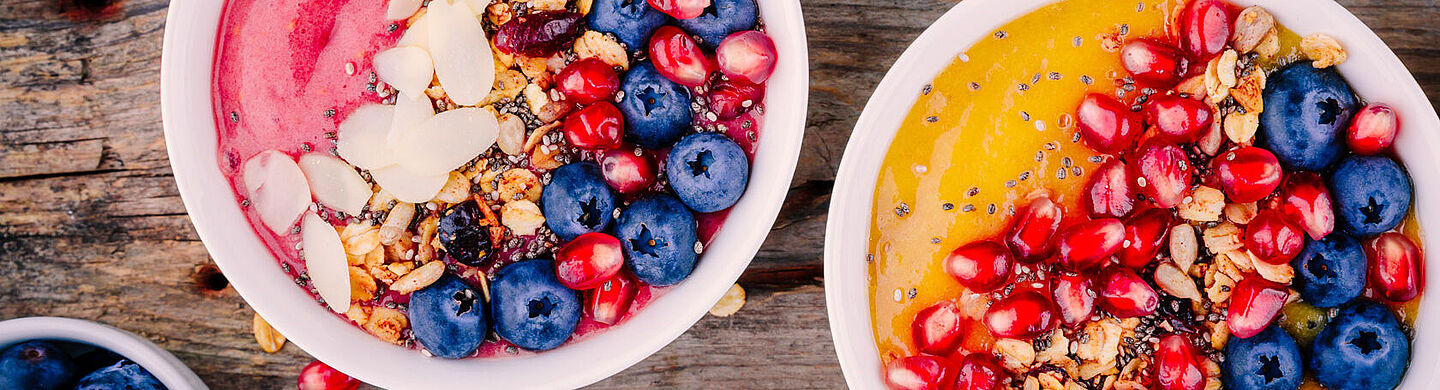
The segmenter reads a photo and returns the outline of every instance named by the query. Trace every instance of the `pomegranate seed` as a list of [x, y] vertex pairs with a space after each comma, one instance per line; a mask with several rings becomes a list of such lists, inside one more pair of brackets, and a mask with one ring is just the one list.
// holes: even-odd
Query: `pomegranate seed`
[[1245, 203], [1257, 201], [1270, 195], [1281, 183], [1283, 171], [1276, 157], [1268, 150], [1256, 147], [1241, 147], [1225, 153], [1216, 159], [1216, 172], [1223, 191], [1232, 202]]
[[1063, 218], [1064, 212], [1062, 207], [1054, 202], [1048, 195], [1041, 195], [1032, 200], [1010, 228], [1010, 233], [1006, 238], [1006, 242], [1018, 258], [1024, 261], [1035, 262], [1050, 256], [1055, 246], [1053, 240]]
[[775, 68], [778, 56], [776, 47], [770, 37], [763, 32], [752, 30], [747, 30], [732, 34], [724, 39], [716, 49], [716, 55], [720, 70], [726, 75], [732, 78], [740, 78], [756, 84], [764, 83], [771, 75]]
[[314, 361], [303, 368], [299, 376], [297, 385], [299, 390], [352, 390], [358, 388], [361, 382], [319, 361]]
[[1140, 213], [1126, 221], [1124, 243], [1117, 255], [1120, 264], [1133, 269], [1140, 269], [1149, 265], [1156, 257], [1160, 249], [1166, 242], [1170, 228], [1174, 223], [1173, 213], [1168, 209], [1153, 208]]
[[1200, 363], [1201, 358], [1196, 348], [1186, 337], [1176, 334], [1172, 334], [1161, 338], [1155, 351], [1156, 377], [1158, 388], [1162, 390], [1200, 390], [1205, 387], [1206, 379], [1204, 371]]
[[1220, 0], [1195, 0], [1181, 13], [1180, 26], [1180, 38], [1182, 46], [1195, 62], [1207, 61], [1224, 50], [1231, 35], [1232, 21], [1236, 20], [1231, 16], [1227, 4]]
[[577, 237], [564, 245], [555, 254], [556, 275], [561, 283], [574, 290], [589, 290], [600, 286], [617, 274], [623, 265], [624, 259], [620, 241], [616, 238], [604, 233], [587, 233]]
[[565, 135], [571, 145], [581, 148], [595, 150], [602, 150], [614, 148], [620, 145], [625, 126], [623, 115], [615, 105], [607, 101], [599, 101], [567, 115], [563, 125]]
[[932, 355], [944, 355], [954, 350], [964, 332], [960, 322], [961, 314], [957, 306], [951, 301], [945, 300], [920, 311], [917, 315], [912, 325], [912, 336], [917, 347], [921, 352]]
[[1117, 159], [1112, 159], [1096, 169], [1085, 190], [1083, 202], [1090, 217], [1095, 218], [1122, 218], [1129, 215], [1134, 210], [1135, 192], [1129, 170], [1125, 163]]
[[1393, 108], [1383, 104], [1372, 104], [1365, 107], [1356, 113], [1346, 134], [1346, 141], [1349, 148], [1357, 154], [1372, 155], [1380, 153], [1388, 149], [1392, 146], [1397, 135], [1400, 124], [1398, 115]]
[[1125, 226], [1119, 219], [1107, 218], [1089, 221], [1070, 226], [1061, 233], [1058, 246], [1060, 266], [1068, 270], [1076, 272], [1091, 272], [1101, 268], [1105, 260], [1119, 251], [1123, 244], [1125, 233]]
[[1091, 93], [1084, 98], [1077, 110], [1078, 123], [1082, 137], [1090, 148], [1102, 153], [1113, 154], [1118, 153], [1129, 148], [1143, 132], [1142, 119], [1140, 115], [1130, 110], [1130, 106], [1106, 95]]
[[1243, 279], [1234, 287], [1230, 300], [1230, 305], [1227, 312], [1227, 327], [1233, 335], [1242, 338], [1249, 338], [1259, 333], [1266, 328], [1279, 313], [1289, 298], [1289, 290], [1285, 287], [1256, 276], [1251, 276]]
[[1018, 291], [1008, 296], [995, 301], [987, 311], [984, 318], [985, 325], [997, 338], [1032, 339], [1055, 328], [1056, 324], [1054, 303], [1042, 293], [1029, 289]]
[[679, 28], [674, 26], [667, 25], [659, 28], [651, 37], [649, 43], [650, 56], [657, 71], [666, 78], [683, 85], [694, 87], [702, 85], [709, 79], [709, 75], [716, 70], [717, 66], [713, 58], [709, 57], [692, 38]]
[[911, 356], [893, 360], [886, 366], [885, 380], [888, 387], [893, 390], [934, 390], [949, 389], [944, 384], [953, 374], [952, 364], [941, 357], [923, 356]]
[[1154, 313], [1159, 306], [1159, 296], [1152, 287], [1148, 284], [1133, 270], [1127, 267], [1110, 266], [1106, 268], [1099, 277], [1099, 301], [1102, 308], [1119, 318], [1142, 317]]
[[987, 353], [972, 353], [964, 357], [961, 362], [956, 377], [954, 390], [995, 390], [1001, 388], [1001, 382], [1005, 374], [999, 363]]
[[1096, 293], [1089, 277], [1080, 274], [1060, 273], [1055, 280], [1053, 294], [1060, 316], [1061, 321], [1067, 326], [1073, 328], [1088, 321], [1094, 311]]
[[1245, 245], [1259, 260], [1278, 265], [1287, 263], [1291, 260], [1304, 248], [1304, 233], [1296, 226], [1289, 222], [1273, 209], [1260, 210], [1245, 228]]
[[738, 78], [733, 78], [715, 82], [710, 90], [706, 95], [706, 101], [710, 108], [720, 120], [727, 120], [735, 118], [747, 111], [762, 99], [764, 94], [764, 87]]
[[1013, 265], [1013, 260], [1008, 250], [1004, 245], [990, 241], [981, 241], [962, 246], [952, 251], [945, 259], [945, 271], [958, 280], [960, 284], [971, 290], [978, 292], [987, 292], [995, 290], [1008, 282]]
[[1188, 143], [1197, 141], [1213, 124], [1213, 113], [1207, 104], [1198, 100], [1186, 98], [1175, 95], [1167, 95], [1154, 98], [1145, 106], [1146, 119], [1158, 133], [1157, 135], [1168, 141], [1178, 143]]
[[1134, 172], [1130, 173], [1135, 179], [1141, 193], [1145, 194], [1157, 206], [1163, 208], [1171, 208], [1179, 205], [1190, 187], [1193, 169], [1184, 151], [1172, 144], [1151, 143], [1141, 149], [1135, 162], [1130, 167]]
[[1186, 70], [1187, 66], [1180, 51], [1173, 46], [1150, 39], [1137, 39], [1130, 42], [1121, 48], [1121, 57], [1124, 68], [1132, 75], [1141, 80], [1157, 84], [1158, 87], [1167, 88], [1173, 86], [1179, 82], [1181, 77]]
[[579, 22], [583, 15], [577, 13], [562, 11], [553, 11], [523, 14], [518, 15], [498, 28], [494, 38], [495, 45], [502, 52], [540, 58], [548, 57], [567, 47], [580, 35]]
[[1389, 231], [1371, 239], [1365, 248], [1371, 267], [1369, 272], [1371, 285], [1385, 299], [1395, 302], [1404, 302], [1412, 300], [1419, 295], [1423, 284], [1424, 260], [1418, 247], [1405, 235]]
[[622, 147], [605, 152], [600, 161], [602, 174], [608, 184], [618, 192], [625, 194], [632, 194], [640, 192], [650, 187], [656, 179], [656, 169], [648, 154], [633, 147]]
[[1279, 195], [1276, 199], [1278, 209], [1286, 220], [1304, 229], [1307, 234], [1314, 240], [1321, 240], [1333, 231], [1335, 223], [1335, 217], [1329, 190], [1321, 177], [1317, 174], [1309, 172], [1298, 172], [1288, 176], [1282, 186]]
[[702, 15], [705, 9], [711, 5], [711, 0], [648, 0], [649, 5], [660, 12], [667, 14], [677, 19], [691, 19]]
[[618, 90], [620, 82], [618, 74], [612, 66], [595, 57], [591, 57], [573, 62], [562, 70], [556, 77], [555, 81], [556, 87], [565, 97], [566, 101], [582, 105], [613, 98]]
[[609, 325], [617, 324], [627, 314], [641, 284], [626, 272], [620, 272], [594, 289], [587, 292], [585, 310], [588, 315], [597, 322]]

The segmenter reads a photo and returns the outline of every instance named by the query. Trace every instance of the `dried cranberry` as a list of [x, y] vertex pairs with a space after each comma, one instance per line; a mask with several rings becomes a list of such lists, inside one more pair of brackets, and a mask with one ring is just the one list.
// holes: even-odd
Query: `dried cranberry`
[[576, 39], [580, 35], [579, 22], [582, 16], [577, 13], [562, 11], [551, 11], [520, 15], [500, 26], [495, 36], [495, 44], [498, 49], [509, 54], [517, 54], [533, 57], [547, 57], [560, 51]]

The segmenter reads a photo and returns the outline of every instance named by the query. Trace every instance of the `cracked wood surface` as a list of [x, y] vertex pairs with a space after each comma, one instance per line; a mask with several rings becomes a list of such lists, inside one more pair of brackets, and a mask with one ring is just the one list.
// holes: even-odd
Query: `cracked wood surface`
[[[158, 79], [166, 1], [128, 0], [105, 8], [87, 9], [82, 5], [109, 4], [104, 0], [7, 0], [0, 4], [0, 319], [44, 315], [90, 319], [133, 331], [170, 350], [216, 389], [288, 388], [309, 357], [292, 344], [277, 354], [263, 354], [252, 339], [248, 306], [230, 289], [208, 291], [202, 272], [211, 261], [189, 224], [172, 179], [165, 152], [160, 121]], [[670, 346], [593, 388], [673, 387], [694, 388], [840, 388], [844, 385], [829, 337], [821, 282], [823, 233], [830, 188], [850, 129], [873, 88], [906, 45], [955, 2], [931, 0], [803, 0], [813, 76], [806, 138], [794, 185], [770, 237], [740, 282], [750, 292], [747, 305], [728, 319], [707, 316]], [[1433, 103], [1440, 101], [1440, 24], [1440, 0], [1341, 0], [1389, 44], [1418, 78]]]

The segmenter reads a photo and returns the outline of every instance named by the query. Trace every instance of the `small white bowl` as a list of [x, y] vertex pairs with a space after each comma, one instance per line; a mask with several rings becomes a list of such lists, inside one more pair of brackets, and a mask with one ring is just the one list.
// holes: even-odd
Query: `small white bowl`
[[[837, 353], [849, 386], [858, 389], [884, 389], [881, 363], [870, 319], [867, 254], [875, 186], [881, 164], [907, 112], [918, 99], [918, 91], [944, 69], [955, 56], [1005, 24], [1055, 0], [967, 0], [956, 5], [917, 38], [885, 76], [857, 122], [840, 165], [828, 215], [825, 256], [825, 274], [828, 314]], [[1415, 205], [1423, 231], [1435, 232], [1440, 230], [1440, 209], [1426, 201], [1440, 194], [1440, 144], [1440, 120], [1418, 84], [1392, 51], [1356, 17], [1331, 0], [1300, 1], [1290, 0], [1232, 0], [1236, 5], [1263, 5], [1285, 26], [1303, 35], [1318, 32], [1329, 34], [1344, 44], [1350, 59], [1338, 68], [1363, 100], [1389, 104], [1399, 112], [1403, 127], [1395, 146], [1399, 156], [1413, 178]], [[1428, 389], [1440, 386], [1440, 330], [1432, 330], [1440, 313], [1440, 300], [1422, 297], [1411, 363], [1401, 389]], [[1423, 237], [1423, 248], [1440, 248], [1440, 235], [1430, 234]], [[1440, 261], [1428, 261], [1426, 272], [1431, 275], [1440, 275]]]
[[780, 56], [773, 76], [767, 81], [766, 112], [746, 194], [733, 208], [728, 221], [705, 251], [692, 275], [619, 326], [550, 351], [524, 357], [448, 360], [424, 356], [418, 351], [387, 344], [335, 316], [292, 282], [246, 221], [218, 165], [216, 124], [213, 113], [211, 80], [218, 28], [224, 1], [174, 1], [168, 11], [162, 59], [161, 82], [162, 113], [169, 156], [180, 193], [197, 232], [213, 258], [239, 294], [275, 328], [313, 356], [343, 372], [371, 384], [394, 389], [505, 388], [573, 388], [591, 384], [623, 370], [659, 350], [697, 322], [739, 277], [764, 241], [786, 196], [801, 148], [808, 93], [808, 55], [800, 4], [797, 0], [759, 0], [760, 14]]
[[168, 388], [174, 390], [198, 389], [209, 389], [192, 371], [170, 353], [142, 337], [107, 325], [76, 319], [53, 317], [29, 317], [0, 321], [0, 351], [12, 345], [31, 340], [52, 340], [86, 344], [107, 349], [136, 363], [152, 374]]

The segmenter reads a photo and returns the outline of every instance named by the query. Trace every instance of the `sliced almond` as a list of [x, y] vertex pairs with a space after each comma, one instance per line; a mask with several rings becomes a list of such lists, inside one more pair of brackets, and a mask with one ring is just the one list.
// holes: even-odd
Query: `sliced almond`
[[1154, 274], [1154, 278], [1157, 285], [1164, 291], [1169, 294], [1178, 298], [1197, 300], [1202, 298], [1193, 280], [1183, 271], [1174, 264], [1169, 262], [1162, 262], [1157, 267]]
[[402, 46], [385, 50], [376, 54], [372, 59], [375, 71], [381, 80], [409, 96], [421, 96], [434, 77], [434, 69], [430, 54], [423, 48], [412, 46]]
[[298, 164], [305, 176], [312, 194], [316, 200], [327, 206], [353, 216], [361, 213], [373, 194], [370, 184], [364, 180], [352, 166], [339, 159], [326, 154], [315, 152], [301, 156]]
[[309, 207], [311, 200], [311, 190], [303, 172], [297, 163], [287, 154], [274, 150], [267, 150], [259, 153], [246, 161], [243, 167], [243, 178], [250, 207], [255, 210], [265, 225], [274, 232], [281, 234], [288, 234], [290, 228], [305, 210]]
[[344, 246], [334, 228], [314, 213], [306, 212], [302, 219], [302, 242], [306, 271], [311, 280], [311, 284], [330, 308], [337, 313], [342, 313], [349, 309], [351, 290], [349, 268]]
[[1255, 201], [1248, 203], [1232, 203], [1225, 206], [1224, 212], [1226, 219], [1237, 224], [1248, 224], [1258, 213], [1258, 205]]
[[428, 54], [429, 45], [428, 13], [415, 18], [409, 25], [396, 43], [396, 47], [405, 47], [403, 46], [418, 47], [427, 50]]
[[394, 107], [374, 104], [359, 107], [337, 126], [337, 152], [346, 162], [366, 170], [374, 170], [394, 165], [394, 159], [389, 149], [387, 138], [394, 114]]
[[287, 340], [285, 336], [281, 334], [257, 313], [252, 317], [252, 328], [255, 339], [265, 353], [276, 353], [282, 349]]
[[463, 106], [475, 105], [489, 94], [494, 84], [494, 58], [491, 47], [479, 20], [465, 2], [450, 4], [445, 1], [432, 1], [429, 5], [429, 44], [431, 57], [434, 65], [436, 77], [450, 98], [456, 103]]
[[399, 142], [393, 146], [393, 155], [401, 166], [419, 175], [426, 176], [441, 176], [448, 179], [448, 173], [472, 160], [494, 144], [498, 133], [498, 122], [494, 115], [488, 110], [477, 108], [460, 108], [438, 114], [401, 136]]
[[428, 286], [437, 280], [444, 274], [445, 268], [445, 264], [440, 261], [431, 261], [405, 274], [396, 280], [390, 287], [391, 290], [401, 294], [408, 294]]
[[404, 135], [414, 128], [435, 116], [434, 106], [429, 98], [425, 94], [411, 95], [402, 91], [397, 95], [395, 109], [390, 127], [387, 133], [386, 143], [390, 146], [396, 145]]
[[[1196, 143], [1201, 152], [1208, 156], [1215, 156], [1218, 152], [1224, 141], [1224, 136], [1221, 123], [1221, 117], [1218, 115], [1212, 115], [1212, 123], [1200, 140]], [[1220, 112], [1217, 104], [1206, 100], [1205, 102], [1211, 110], [1212, 114]]]
[[431, 200], [447, 182], [449, 177], [448, 173], [430, 176], [417, 174], [403, 167], [397, 166], [393, 166], [370, 171], [372, 177], [376, 183], [396, 197], [400, 201], [412, 203], [422, 203]]
[[1292, 266], [1288, 264], [1271, 264], [1253, 257], [1255, 255], [1251, 254], [1252, 260], [1252, 264], [1257, 274], [1267, 280], [1285, 285], [1290, 284], [1294, 277], [1294, 270]]
[[746, 299], [745, 291], [739, 284], [733, 284], [720, 299], [709, 311], [710, 314], [717, 317], [727, 317], [734, 314], [744, 306]]
[[386, 19], [393, 20], [398, 20], [405, 19], [411, 16], [420, 8], [422, 0], [389, 0], [386, 15]]
[[1266, 35], [1255, 49], [1255, 53], [1259, 54], [1261, 59], [1266, 60], [1272, 60], [1279, 52], [1281, 47], [1279, 38], [1278, 29], [1272, 28]]
[[499, 123], [497, 139], [497, 143], [501, 151], [509, 155], [517, 155], [524, 152], [525, 132], [525, 126], [522, 120], [517, 116], [513, 114], [506, 113], [499, 116]]

